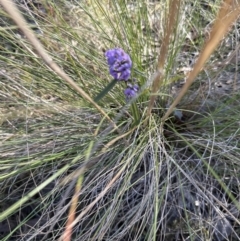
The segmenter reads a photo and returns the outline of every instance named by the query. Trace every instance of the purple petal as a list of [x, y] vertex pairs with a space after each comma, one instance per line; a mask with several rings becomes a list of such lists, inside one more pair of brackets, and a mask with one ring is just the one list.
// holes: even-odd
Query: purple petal
[[105, 56], [106, 56], [109, 67], [109, 71], [110, 73], [115, 79], [120, 80], [125, 80], [129, 79], [131, 72], [130, 70], [132, 66], [132, 62], [129, 55], [124, 52], [121, 48], [114, 48], [116, 49], [111, 49], [107, 51], [106, 50]]
[[126, 88], [128, 89], [125, 89], [124, 93], [127, 99], [131, 99], [132, 98], [136, 95], [135, 91], [130, 88]]
[[131, 72], [129, 69], [124, 70], [123, 73], [122, 71], [120, 76], [119, 79], [122, 80], [128, 80], [130, 76]]
[[139, 89], [138, 85], [135, 84], [133, 87], [130, 83], [127, 88], [128, 89], [125, 89], [124, 93], [126, 97], [127, 100], [129, 100], [136, 96], [137, 93]]

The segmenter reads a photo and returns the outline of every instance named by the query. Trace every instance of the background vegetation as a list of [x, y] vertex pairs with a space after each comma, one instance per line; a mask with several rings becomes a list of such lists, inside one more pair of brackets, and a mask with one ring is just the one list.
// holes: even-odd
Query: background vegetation
[[[160, 0], [118, 1], [96, 0], [74, 1], [14, 1], [49, 55], [85, 93], [93, 99], [111, 80], [104, 55], [105, 50], [120, 47], [130, 55], [133, 63], [132, 76], [142, 88], [134, 103], [140, 116], [139, 124], [135, 125], [132, 103], [127, 103], [123, 93], [124, 87], [120, 82], [97, 103], [108, 119], [72, 85], [41, 59], [23, 32], [19, 30], [4, 9], [0, 8], [0, 52], [0, 236], [1, 240], [188, 240], [240, 240], [240, 143], [240, 119], [238, 62], [239, 56], [239, 22], [232, 21], [231, 30], [224, 38], [184, 96], [170, 115], [166, 116], [169, 107], [187, 83], [190, 71], [194, 69], [198, 58], [204, 50], [204, 43], [213, 37], [213, 27], [223, 2], [233, 4], [230, 15], [239, 7], [239, 1], [170, 1]], [[157, 93], [152, 89], [156, 68], [162, 60], [164, 72]], [[160, 54], [163, 45], [168, 49], [165, 60]], [[154, 97], [154, 104], [149, 116], [149, 100]], [[171, 34], [169, 44], [166, 40], [166, 33]], [[168, 25], [173, 19], [177, 20], [176, 25]], [[176, 12], [168, 11], [178, 5]]]

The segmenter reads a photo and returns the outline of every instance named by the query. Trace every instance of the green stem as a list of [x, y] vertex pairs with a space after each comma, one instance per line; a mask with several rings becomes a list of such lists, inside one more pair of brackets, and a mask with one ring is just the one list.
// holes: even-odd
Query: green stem
[[139, 124], [140, 120], [139, 109], [138, 111], [137, 104], [134, 102], [133, 104], [132, 102], [131, 109], [133, 115], [134, 121], [134, 126], [138, 124]]
[[97, 102], [101, 99], [115, 86], [118, 81], [118, 80], [113, 79], [98, 95], [94, 98], [94, 101]]

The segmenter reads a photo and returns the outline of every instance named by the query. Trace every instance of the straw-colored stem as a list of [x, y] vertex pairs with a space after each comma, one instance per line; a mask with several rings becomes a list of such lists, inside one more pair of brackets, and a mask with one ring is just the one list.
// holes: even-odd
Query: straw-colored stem
[[214, 25], [210, 34], [210, 36], [201, 52], [197, 61], [189, 75], [184, 86], [182, 88], [179, 94], [170, 107], [162, 119], [163, 123], [166, 120], [173, 111], [176, 106], [180, 101], [190, 87], [193, 82], [195, 78], [203, 68], [205, 63], [216, 48], [221, 40], [224, 36], [229, 30], [230, 26], [234, 23], [239, 16], [240, 12], [240, 6], [239, 2], [235, 5], [233, 0], [225, 0], [222, 5], [220, 9]]
[[79, 176], [77, 183], [75, 187], [75, 192], [72, 198], [72, 200], [70, 208], [67, 222], [65, 231], [64, 232], [62, 236], [63, 237], [60, 237], [59, 241], [71, 241], [72, 231], [73, 227], [72, 223], [74, 222], [77, 206], [79, 194], [81, 190], [83, 179], [83, 175], [85, 174], [83, 174]]
[[178, 15], [180, 8], [180, 4], [181, 0], [171, 0], [165, 26], [166, 27], [164, 31], [164, 36], [158, 58], [157, 70], [156, 71], [153, 78], [152, 90], [152, 94], [149, 102], [147, 115], [150, 115], [156, 98], [157, 97], [157, 93], [162, 83], [164, 76], [164, 66], [167, 58], [168, 50], [169, 48], [171, 35], [173, 34], [174, 28], [176, 26]]

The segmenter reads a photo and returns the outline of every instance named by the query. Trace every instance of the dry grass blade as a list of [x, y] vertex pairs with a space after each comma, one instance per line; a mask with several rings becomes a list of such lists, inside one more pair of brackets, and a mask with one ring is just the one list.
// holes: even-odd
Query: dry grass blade
[[70, 241], [71, 241], [72, 230], [73, 226], [72, 224], [74, 220], [77, 206], [78, 201], [78, 197], [81, 189], [83, 180], [83, 175], [85, 174], [82, 174], [78, 179], [75, 189], [75, 192], [72, 198], [72, 201], [71, 206], [69, 212], [68, 218], [65, 231], [64, 232], [62, 236], [59, 240]]
[[30, 42], [33, 45], [37, 52], [49, 67], [53, 70], [62, 78], [72, 87], [85, 99], [89, 102], [105, 117], [112, 123], [115, 129], [119, 129], [116, 125], [100, 106], [96, 104], [92, 98], [81, 88], [58, 66], [46, 52], [45, 50], [28, 25], [20, 13], [15, 5], [11, 0], [7, 1], [3, 0], [0, 0], [1, 5], [2, 5], [5, 10], [11, 17], [17, 25], [22, 31]]
[[236, 20], [239, 16], [240, 12], [240, 6], [239, 2], [234, 6], [235, 5], [233, 0], [228, 0], [224, 1], [217, 17], [209, 38], [206, 43], [205, 46], [201, 52], [197, 61], [192, 71], [189, 75], [187, 79], [185, 84], [181, 90], [179, 94], [167, 111], [162, 120], [165, 121], [172, 112], [173, 110], [180, 101], [187, 91], [193, 82], [195, 78], [201, 70], [208, 59], [226, 33], [228, 32], [230, 27]]
[[168, 50], [170, 42], [171, 35], [173, 34], [174, 28], [176, 26], [178, 15], [180, 8], [180, 0], [171, 0], [170, 3], [167, 21], [165, 27], [164, 36], [158, 59], [157, 69], [154, 75], [152, 89], [152, 95], [149, 103], [147, 115], [150, 115], [156, 98], [156, 94], [159, 89], [163, 79], [164, 75], [164, 66], [167, 58]]
[[70, 228], [74, 227], [79, 221], [80, 220], [91, 210], [94, 206], [107, 192], [114, 184], [118, 179], [125, 169], [128, 163], [127, 161], [126, 163], [118, 172], [107, 185], [104, 189], [97, 197], [94, 201], [93, 201], [87, 206], [85, 208], [72, 223], [69, 227]]
[[101, 152], [104, 153], [108, 150], [107, 149], [118, 141], [127, 136], [131, 133], [137, 128], [135, 126], [134, 128], [127, 132], [119, 136], [118, 136], [109, 142], [103, 147], [105, 148], [102, 148]]

